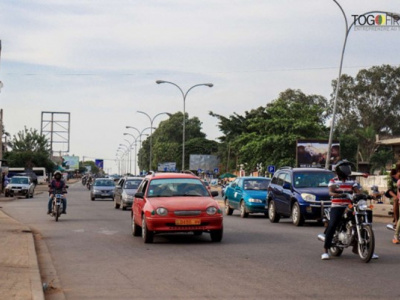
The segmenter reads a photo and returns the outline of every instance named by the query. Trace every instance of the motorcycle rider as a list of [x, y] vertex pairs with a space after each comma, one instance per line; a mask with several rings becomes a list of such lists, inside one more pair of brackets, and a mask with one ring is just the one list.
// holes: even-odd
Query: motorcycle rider
[[[346, 197], [343, 193], [351, 194], [356, 193], [360, 193], [359, 186], [358, 182], [349, 178], [351, 173], [351, 169], [352, 163], [346, 160], [342, 160], [337, 163], [335, 167], [335, 170], [337, 177], [331, 179], [328, 185], [331, 198], [330, 220], [326, 229], [325, 234], [324, 252], [321, 256], [321, 260], [328, 260], [330, 257], [328, 251], [332, 246], [332, 240], [337, 227], [341, 220], [343, 214], [347, 206], [351, 204], [351, 200]], [[357, 253], [356, 245], [353, 249], [353, 253]], [[378, 258], [378, 256], [374, 253], [372, 258]]]
[[64, 181], [63, 179], [62, 181], [62, 175], [60, 171], [56, 171], [53, 176], [55, 178], [50, 182], [49, 187], [49, 193], [48, 210], [47, 214], [50, 214], [52, 210], [52, 202], [54, 195], [55, 197], [54, 192], [57, 190], [61, 190], [63, 195], [63, 209], [62, 214], [66, 214], [67, 200], [65, 196], [66, 192], [66, 185]]

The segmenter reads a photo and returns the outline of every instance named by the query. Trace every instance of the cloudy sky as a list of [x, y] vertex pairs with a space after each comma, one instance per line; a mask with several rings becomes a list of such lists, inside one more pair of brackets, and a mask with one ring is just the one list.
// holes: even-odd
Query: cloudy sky
[[[161, 79], [176, 83], [185, 91], [195, 84], [211, 82], [215, 87], [197, 87], [189, 93], [186, 102], [186, 111], [190, 117], [197, 116], [203, 123], [203, 130], [209, 139], [215, 139], [221, 135], [217, 127], [217, 120], [208, 115], [209, 111], [228, 116], [235, 112], [241, 114], [276, 99], [287, 88], [300, 89], [307, 94], [319, 94], [329, 98], [332, 90], [330, 81], [337, 77], [345, 30], [344, 19], [337, 5], [331, 0], [117, 0], [110, 1], [99, 0], [1, 0], [0, 5], [0, 38], [2, 45], [0, 64], [0, 80], [5, 84], [0, 94], [0, 106], [3, 110], [5, 130], [14, 135], [25, 127], [41, 129], [41, 111], [71, 112], [70, 154], [91, 159], [104, 159], [106, 171], [117, 172], [115, 160], [118, 144], [126, 143], [123, 132], [137, 133], [125, 129], [126, 125], [136, 127], [140, 130], [150, 126], [150, 120], [136, 111], [144, 111], [152, 117], [161, 112], [175, 113], [183, 110], [183, 98], [177, 88], [167, 84], [157, 85], [154, 81]], [[400, 65], [400, 28], [388, 31], [358, 30], [350, 33], [345, 55], [343, 72], [354, 76], [360, 69], [383, 64]], [[400, 12], [399, 0], [339, 0], [351, 24], [354, 15], [376, 10]], [[166, 116], [158, 116], [154, 122], [155, 127]]]

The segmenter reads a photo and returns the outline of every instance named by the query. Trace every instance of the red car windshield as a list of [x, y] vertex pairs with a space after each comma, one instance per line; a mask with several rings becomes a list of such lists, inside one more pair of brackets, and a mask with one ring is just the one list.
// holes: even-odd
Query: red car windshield
[[150, 197], [166, 197], [179, 196], [183, 197], [186, 196], [198, 196], [200, 197], [209, 196], [208, 192], [201, 181], [197, 179], [187, 178], [167, 178], [165, 179], [155, 179], [151, 180], [148, 191], [147, 196]]

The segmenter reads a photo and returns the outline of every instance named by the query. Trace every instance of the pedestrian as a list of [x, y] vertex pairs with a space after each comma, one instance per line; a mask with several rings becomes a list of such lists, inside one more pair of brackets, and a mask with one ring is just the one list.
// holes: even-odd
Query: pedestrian
[[393, 203], [393, 228], [396, 228], [398, 222], [399, 216], [399, 208], [398, 185], [400, 177], [400, 168], [398, 167], [391, 170], [390, 175], [391, 180], [390, 180], [388, 189], [385, 193], [386, 197], [390, 198]]

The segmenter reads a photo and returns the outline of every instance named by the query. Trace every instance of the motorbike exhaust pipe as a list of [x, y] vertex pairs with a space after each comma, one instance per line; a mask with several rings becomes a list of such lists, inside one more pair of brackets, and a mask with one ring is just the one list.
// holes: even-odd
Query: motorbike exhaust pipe
[[323, 241], [321, 242], [325, 242], [325, 234], [318, 234], [317, 238], [318, 236], [318, 240]]

